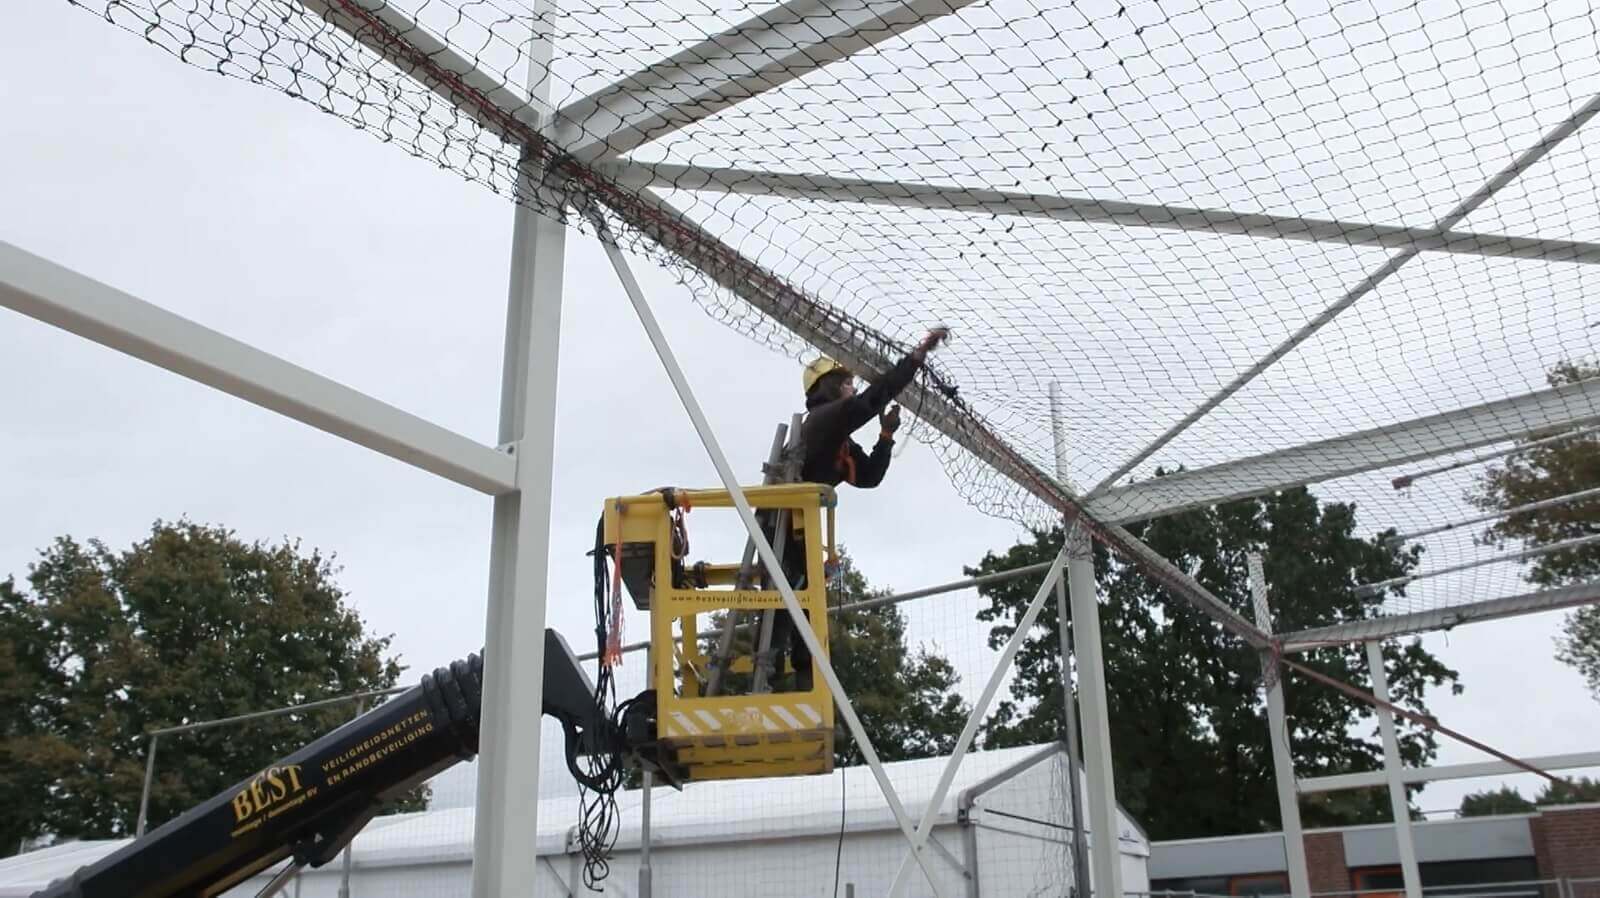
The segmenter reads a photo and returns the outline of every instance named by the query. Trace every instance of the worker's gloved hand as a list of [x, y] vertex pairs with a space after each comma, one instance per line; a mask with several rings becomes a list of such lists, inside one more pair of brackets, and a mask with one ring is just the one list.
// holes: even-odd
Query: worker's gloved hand
[[949, 329], [944, 327], [934, 327], [928, 333], [912, 353], [919, 363], [925, 360], [927, 353], [949, 337]]
[[900, 405], [894, 404], [880, 415], [880, 439], [891, 440], [901, 424]]

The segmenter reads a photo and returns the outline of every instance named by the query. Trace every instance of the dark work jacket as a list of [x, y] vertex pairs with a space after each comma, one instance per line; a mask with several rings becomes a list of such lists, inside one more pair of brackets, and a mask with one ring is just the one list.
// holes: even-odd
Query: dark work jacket
[[[912, 380], [921, 364], [910, 354], [900, 360], [888, 374], [857, 395], [824, 403], [810, 409], [800, 428], [804, 451], [801, 473], [804, 482], [836, 486], [845, 481], [862, 489], [879, 486], [890, 463], [893, 441], [880, 438], [869, 456], [851, 437], [852, 433], [878, 416]], [[811, 658], [803, 642], [792, 637], [793, 622], [789, 615], [780, 613], [774, 618], [774, 645], [790, 646], [793, 666], [810, 674]], [[784, 571], [794, 586], [799, 587], [805, 583], [804, 557], [805, 547], [796, 530], [790, 529], [783, 562]], [[765, 525], [769, 539], [772, 533], [769, 525]]]
[[879, 416], [914, 377], [921, 364], [909, 354], [899, 361], [889, 373], [855, 396], [833, 400], [810, 409], [802, 425], [804, 452], [801, 474], [802, 481], [836, 486], [845, 482], [860, 488], [871, 488], [880, 484], [889, 465], [893, 443], [891, 439], [880, 439], [869, 455], [850, 437], [856, 430]]

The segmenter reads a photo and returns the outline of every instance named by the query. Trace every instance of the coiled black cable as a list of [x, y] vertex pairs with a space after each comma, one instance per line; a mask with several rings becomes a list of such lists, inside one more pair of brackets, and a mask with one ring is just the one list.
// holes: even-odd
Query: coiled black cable
[[617, 707], [613, 671], [605, 657], [608, 634], [608, 612], [613, 599], [611, 574], [604, 542], [604, 516], [597, 524], [595, 544], [593, 552], [595, 635], [598, 655], [595, 698], [598, 711], [597, 720], [611, 725], [611, 733], [594, 735], [604, 738], [605, 745], [591, 745], [588, 753], [580, 751], [579, 736], [575, 728], [569, 726], [566, 731], [568, 768], [580, 786], [579, 801], [578, 846], [584, 860], [583, 879], [586, 888], [599, 891], [599, 884], [609, 875], [609, 859], [620, 829], [620, 819], [614, 795], [624, 782], [625, 772], [622, 754], [611, 735], [621, 732], [621, 716], [627, 706]]

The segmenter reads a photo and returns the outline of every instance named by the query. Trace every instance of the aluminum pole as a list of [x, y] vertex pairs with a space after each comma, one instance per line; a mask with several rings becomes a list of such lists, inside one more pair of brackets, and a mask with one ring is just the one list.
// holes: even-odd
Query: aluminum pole
[[[1057, 581], [1058, 632], [1060, 643], [1063, 714], [1068, 760], [1069, 803], [1073, 830], [1071, 849], [1076, 898], [1089, 898], [1091, 891], [1087, 842], [1087, 829], [1084, 824], [1082, 798], [1082, 770], [1079, 730], [1072, 667], [1071, 613], [1065, 578]], [[1068, 489], [1076, 490], [1070, 481], [1067, 458], [1069, 450], [1059, 384], [1053, 381], [1049, 385], [1052, 429], [1057, 480]]]
[[[684, 374], [620, 248], [616, 244], [603, 217], [594, 219], [597, 231], [633, 307], [739, 515], [789, 614], [826, 684], [837, 707], [906, 839], [917, 845], [910, 820], [828, 657], [827, 648], [818, 641], [771, 545], [764, 533]], [[921, 850], [912, 851], [936, 898], [944, 898]]]
[[[739, 612], [729, 608], [725, 615], [715, 652], [710, 661], [710, 671], [705, 692], [706, 697], [720, 695], [722, 679], [732, 654], [732, 647], [738, 625]], [[787, 426], [780, 424], [776, 429], [763, 476], [763, 484], [776, 482], [776, 473], [782, 461], [789, 430]], [[752, 540], [747, 539], [736, 583], [738, 589], [748, 589], [754, 578], [755, 547]], [[639, 645], [648, 646], [648, 641]]]
[[139, 838], [145, 834], [147, 825], [149, 802], [152, 789], [156, 754], [159, 733], [150, 733], [147, 749], [147, 762], [136, 825], [135, 837]]
[[164, 735], [191, 732], [260, 719], [298, 713], [330, 706], [401, 693], [413, 688], [410, 684], [378, 690], [371, 690], [315, 701], [302, 703], [254, 712], [174, 726], [153, 729], [146, 732], [151, 735]]
[[[769, 682], [776, 668], [772, 652], [772, 641], [775, 630], [775, 611], [766, 610], [759, 613], [759, 624], [754, 659], [751, 694], [760, 694], [772, 691]], [[781, 483], [794, 483], [799, 476], [803, 414], [794, 414], [788, 427], [789, 441], [783, 452], [776, 478]], [[776, 540], [773, 546], [776, 557], [782, 561], [789, 540], [787, 536], [791, 521], [791, 513], [787, 510], [779, 510], [773, 515], [774, 523], [773, 535]], [[779, 650], [788, 648], [787, 644]]]
[[[1309, 898], [1310, 886], [1292, 754], [1289, 742], [1282, 674], [1271, 652], [1262, 652], [1261, 665], [1268, 683], [1267, 694], [1268, 725], [1289, 884], [1293, 898]], [[1250, 588], [1254, 602], [1255, 622], [1265, 633], [1272, 634], [1272, 622], [1262, 556], [1252, 551], [1247, 557]]]
[[299, 875], [302, 865], [291, 859], [289, 863], [279, 870], [257, 894], [255, 898], [272, 898], [277, 895], [292, 881], [296, 884], [296, 894], [298, 894], [299, 884]]
[[1453, 530], [1463, 527], [1511, 517], [1517, 515], [1584, 501], [1590, 499], [1600, 498], [1600, 487], [1594, 487], [1512, 507], [1500, 509], [1482, 515], [1406, 533], [1400, 533], [1385, 539], [1385, 545], [1399, 546], [1419, 538]]
[[[524, 894], [535, 879], [541, 737], [547, 579], [565, 238], [565, 225], [520, 203], [514, 212], [498, 443], [516, 457], [516, 490], [494, 499], [484, 662], [485, 666], [472, 871], [472, 898], [503, 898]], [[535, 31], [529, 43], [528, 96], [543, 108], [549, 106], [552, 36]], [[530, 199], [542, 190], [543, 172], [530, 155], [519, 164], [518, 190]], [[552, 20], [552, 0], [532, 0], [525, 10], [535, 24]]]
[[[338, 898], [350, 898], [350, 881], [353, 863], [353, 837], [344, 847], [342, 852], [340, 884], [337, 892]], [[352, 719], [358, 719], [366, 712], [366, 701], [363, 697], [358, 703], [356, 713]]]
[[[1421, 882], [1415, 850], [1409, 804], [1402, 776], [1402, 767], [1396, 730], [1392, 713], [1385, 707], [1379, 706], [1374, 709], [1377, 715], [1384, 751], [1384, 769], [1388, 785], [1394, 820], [1397, 845], [1405, 891], [1407, 898], [1422, 898]], [[1374, 697], [1385, 703], [1391, 702], [1380, 641], [1366, 642]]]

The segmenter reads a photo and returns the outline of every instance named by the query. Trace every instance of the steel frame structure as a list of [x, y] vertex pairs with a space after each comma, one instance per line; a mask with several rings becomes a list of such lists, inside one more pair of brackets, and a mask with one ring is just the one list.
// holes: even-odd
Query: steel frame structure
[[[1600, 422], [1600, 382], [1590, 381], [1120, 488], [1120, 479], [1425, 250], [1597, 263], [1600, 246], [1572, 241], [1543, 241], [1456, 230], [1468, 215], [1600, 112], [1596, 96], [1427, 229], [1184, 208], [731, 170], [655, 171], [649, 183], [665, 175], [699, 179], [706, 188], [1016, 215], [1382, 246], [1398, 252], [1081, 497], [1060, 478], [1048, 475], [941, 394], [916, 384], [904, 404], [948, 438], [1067, 517], [1069, 541], [1024, 619], [1031, 622], [1064, 567], [1069, 586], [1081, 677], [1090, 824], [1101, 835], [1093, 846], [1099, 893], [1120, 894], [1108, 732], [1090, 540], [1105, 541], [1258, 650], [1277, 642], [1120, 526], [1122, 522], [1459, 451], [1546, 430]], [[510, 895], [532, 879], [536, 804], [518, 797], [537, 793], [539, 744], [544, 608], [565, 225], [520, 205], [515, 215], [497, 445], [483, 445], [7, 244], [0, 244], [0, 304], [494, 497], [483, 732], [473, 879], [474, 898]], [[645, 176], [618, 158], [632, 149], [969, 5], [965, 0], [866, 0], [839, 11], [823, 0], [789, 0], [558, 110], [549, 101], [550, 37], [530, 35], [528, 85], [524, 98], [381, 0], [297, 0], [301, 5], [411, 76], [490, 131], [525, 149], [518, 187], [527, 196], [543, 190], [537, 143], [556, 144], [574, 160], [641, 183]], [[646, 184], [634, 209], [612, 211], [670, 253], [709, 248], [740, 265], [705, 271], [712, 280], [869, 379], [889, 369], [880, 343], [844, 326], [826, 307], [694, 224]], [[770, 571], [778, 566], [617, 245], [605, 240], [618, 275]], [[875, 761], [868, 739], [824, 660], [824, 674], [913, 847], [907, 862], [923, 863], [922, 842]], [[463, 87], [492, 112], [460, 106]], [[798, 616], [793, 591], [777, 575], [787, 609]], [[1593, 587], [1567, 595], [1568, 602], [1595, 600]], [[531, 0], [537, 22], [555, 0]], [[1413, 620], [1415, 627], [1446, 625], [1443, 617]], [[1323, 630], [1321, 639], [1371, 637]], [[670, 216], [680, 227], [668, 233], [656, 216]], [[987, 697], [1011, 659], [1004, 653]], [[1516, 596], [1500, 608], [1518, 614]]]

